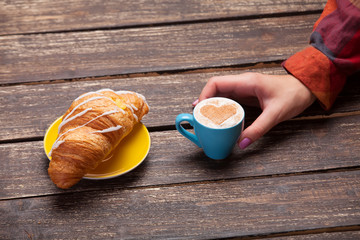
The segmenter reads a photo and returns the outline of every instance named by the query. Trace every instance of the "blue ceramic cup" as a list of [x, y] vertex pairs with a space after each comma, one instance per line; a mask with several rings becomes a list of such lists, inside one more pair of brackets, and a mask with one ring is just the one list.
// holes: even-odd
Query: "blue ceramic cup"
[[[215, 97], [217, 98], [211, 98], [204, 100], [197, 105], [194, 109], [194, 114], [183, 113], [178, 115], [176, 119], [176, 127], [179, 132], [184, 136], [196, 144], [198, 147], [203, 148], [204, 153], [210, 158], [217, 160], [224, 159], [230, 155], [244, 127], [244, 118], [245, 114], [243, 109], [240, 104], [232, 100], [225, 98]], [[208, 104], [204, 102], [216, 100], [224, 101], [224, 98], [227, 103], [235, 104], [237, 107], [238, 114], [236, 122], [231, 124], [229, 127], [225, 125], [221, 127], [206, 123], [207, 126], [202, 123], [199, 122], [200, 116], [198, 120], [195, 116], [200, 115], [196, 113], [200, 111], [198, 108]], [[183, 122], [187, 122], [194, 127], [194, 134], [184, 129], [181, 123]], [[211, 108], [216, 108], [219, 106], [214, 106]]]

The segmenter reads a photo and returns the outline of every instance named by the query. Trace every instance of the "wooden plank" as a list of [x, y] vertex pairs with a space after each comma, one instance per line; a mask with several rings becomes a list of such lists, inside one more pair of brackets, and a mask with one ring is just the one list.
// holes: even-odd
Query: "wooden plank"
[[52, 34], [0, 36], [0, 84], [19, 83], [59, 79], [67, 79], [135, 73], [180, 70], [225, 66], [282, 60], [307, 46], [310, 33], [313, 25], [320, 14], [311, 15], [248, 20], [226, 21], [142, 28], [101, 31], [56, 33]]
[[135, 1], [105, 1], [95, 0], [90, 2], [85, 0], [72, 1], [68, 0], [57, 2], [46, 0], [29, 1], [17, 0], [0, 2], [0, 35], [43, 32], [66, 31], [85, 29], [125, 27], [129, 26], [171, 23], [212, 19], [242, 17], [257, 15], [284, 13], [292, 14], [301, 12], [312, 11], [321, 11], [325, 4], [326, 0], [316, 1], [289, 0], [273, 1], [267, 1], [255, 0], [251, 2], [244, 0], [235, 0], [227, 1], [223, 0], [214, 2], [210, 1], [187, 1], [149, 0]]
[[[191, 104], [199, 95], [203, 87], [209, 78], [218, 75], [239, 74], [249, 70], [240, 69], [232, 71], [222, 71], [186, 74], [164, 75], [160, 76], [127, 78], [121, 79], [117, 78], [106, 80], [99, 80], [75, 82], [68, 82], [56, 84], [20, 85], [16, 86], [0, 87], [0, 112], [5, 113], [0, 115], [0, 121], [3, 125], [0, 129], [0, 141], [9, 141], [27, 138], [38, 138], [43, 137], [48, 126], [56, 119], [64, 113], [74, 99], [83, 93], [104, 88], [112, 88], [115, 90], [131, 90], [139, 92], [145, 95], [151, 108], [149, 114], [145, 117], [143, 121], [145, 125], [152, 128], [162, 126], [174, 126], [174, 120], [179, 113], [186, 112], [192, 112], [192, 108]], [[342, 94], [337, 100], [332, 110], [326, 114], [360, 111], [360, 87], [357, 80], [349, 81]], [[286, 74], [282, 68], [274, 67], [276, 68], [267, 68], [251, 69], [254, 71], [270, 74]], [[246, 108], [246, 118], [247, 122], [251, 122], [259, 113], [258, 109]], [[315, 106], [305, 113], [307, 115], [317, 115], [326, 113], [316, 103]]]
[[[238, 178], [243, 178], [292, 173], [302, 173], [311, 171], [338, 170], [350, 168], [358, 168], [360, 164], [360, 115], [354, 116], [315, 120], [309, 120], [289, 121], [279, 125], [245, 151], [235, 148], [229, 159], [222, 161], [214, 161], [209, 159], [203, 154], [202, 150], [186, 139], [175, 130], [171, 131], [151, 132], [152, 145], [148, 156], [144, 163], [132, 172], [116, 179], [100, 181], [84, 180], [67, 192], [88, 191], [106, 189], [116, 189], [163, 184], [169, 184]], [[0, 144], [0, 190], [0, 199], [16, 198], [59, 193], [65, 192], [56, 188], [47, 175], [48, 161], [44, 153], [42, 141]]]
[[114, 189], [103, 191], [79, 193], [0, 201], [1, 214], [0, 219], [1, 225], [0, 234], [4, 239], [32, 237], [32, 239], [102, 239], [106, 238], [147, 239], [199, 239], [253, 236], [284, 232], [357, 225], [360, 220], [360, 171], [352, 171], [294, 176], [217, 182], [145, 188]]

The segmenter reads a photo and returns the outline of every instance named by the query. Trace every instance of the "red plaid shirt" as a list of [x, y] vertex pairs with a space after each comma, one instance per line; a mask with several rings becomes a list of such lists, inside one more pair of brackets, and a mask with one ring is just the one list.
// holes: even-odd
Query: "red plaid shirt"
[[328, 1], [321, 16], [315, 24], [310, 39], [310, 46], [292, 56], [283, 63], [283, 67], [291, 74], [304, 83], [312, 92], [317, 98], [326, 110], [330, 109], [340, 91], [341, 91], [346, 81], [347, 77], [360, 70], [360, 0], [328, 0]]

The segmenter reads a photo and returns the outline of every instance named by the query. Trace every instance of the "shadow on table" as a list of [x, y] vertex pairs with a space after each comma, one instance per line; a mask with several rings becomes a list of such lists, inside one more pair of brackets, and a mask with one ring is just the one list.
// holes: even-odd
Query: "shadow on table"
[[[144, 174], [146, 170], [147, 161], [144, 161], [143, 163], [131, 172], [125, 174], [121, 176], [115, 178], [102, 180], [92, 180], [84, 179], [82, 180], [71, 188], [66, 190], [60, 190], [61, 192], [53, 196], [53, 205], [55, 210], [68, 211], [79, 211], [86, 210], [86, 208], [92, 208], [98, 206], [104, 198], [104, 196], [108, 196], [106, 198], [116, 193], [118, 195], [122, 191], [126, 191], [126, 189], [132, 186], [136, 185], [136, 183]], [[103, 190], [100, 189], [104, 186]]]

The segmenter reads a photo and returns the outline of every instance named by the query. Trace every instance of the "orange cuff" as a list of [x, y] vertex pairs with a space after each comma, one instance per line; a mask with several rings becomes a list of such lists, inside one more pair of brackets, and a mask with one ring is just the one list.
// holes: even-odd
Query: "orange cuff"
[[346, 80], [342, 79], [340, 84], [339, 82], [334, 84], [331, 75], [335, 73], [337, 80], [340, 75], [336, 74], [336, 70], [331, 61], [322, 53], [318, 50], [311, 46], [309, 46], [302, 51], [295, 54], [285, 61], [282, 65], [287, 71], [299, 80], [306, 86], [310, 89], [310, 90], [317, 98], [325, 110], [329, 110], [334, 102], [337, 96], [341, 90]]

